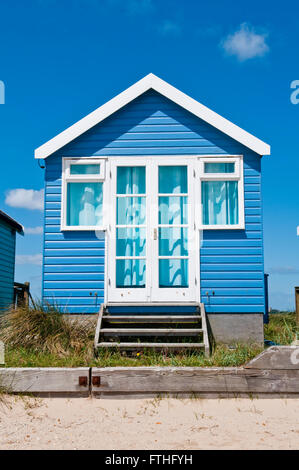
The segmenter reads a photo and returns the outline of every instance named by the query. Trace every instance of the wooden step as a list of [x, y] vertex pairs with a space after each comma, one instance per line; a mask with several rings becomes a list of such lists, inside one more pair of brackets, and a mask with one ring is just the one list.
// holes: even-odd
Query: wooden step
[[174, 348], [180, 349], [185, 348], [194, 348], [198, 349], [206, 347], [204, 343], [157, 343], [151, 342], [147, 343], [143, 342], [136, 343], [132, 342], [102, 342], [97, 344], [97, 348], [111, 348], [113, 347], [124, 348], [153, 348], [167, 349]]
[[[132, 349], [153, 348], [162, 350], [169, 349], [173, 351], [186, 349], [203, 350], [206, 355], [209, 356], [209, 344], [207, 326], [204, 305], [195, 303], [183, 304], [176, 302], [170, 302], [161, 304], [157, 303], [147, 304], [131, 304], [131, 309], [129, 304], [117, 303], [111, 303], [107, 305], [102, 304], [100, 309], [98, 321], [95, 334], [95, 340], [94, 344], [95, 350], [101, 348], [113, 348]], [[190, 308], [185, 311], [179, 310], [182, 306]], [[192, 341], [198, 340], [200, 342], [184, 342], [189, 340]], [[115, 341], [108, 341], [108, 338]], [[136, 338], [136, 342], [132, 342]], [[149, 342], [152, 338], [153, 342]], [[157, 342], [160, 338], [161, 342]]]
[[109, 302], [105, 304], [106, 309], [107, 308], [112, 307], [141, 307], [149, 309], [152, 307], [166, 307], [166, 308], [170, 306], [181, 307], [199, 307], [199, 304], [196, 302], [182, 302], [176, 301], [174, 302], [146, 302], [148, 303], [140, 302]]
[[165, 329], [161, 328], [101, 328], [101, 335], [119, 335], [125, 336], [123, 335], [130, 336], [134, 335], [145, 336], [164, 336], [168, 335], [181, 336], [197, 336], [204, 331], [201, 329], [177, 329], [169, 328]]
[[176, 323], [183, 322], [197, 322], [201, 320], [201, 315], [106, 315], [102, 317], [102, 321], [117, 322], [144, 322], [159, 323], [172, 322]]

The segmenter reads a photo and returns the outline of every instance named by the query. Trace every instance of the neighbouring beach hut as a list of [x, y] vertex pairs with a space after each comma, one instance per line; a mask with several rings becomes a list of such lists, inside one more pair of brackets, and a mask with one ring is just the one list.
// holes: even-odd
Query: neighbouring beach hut
[[[175, 315], [190, 317], [205, 312], [216, 341], [263, 341], [263, 319], [265, 312], [264, 263], [261, 184], [261, 156], [271, 154], [269, 146], [154, 75], [150, 74], [37, 149], [34, 158], [45, 160], [45, 215], [43, 277], [43, 299], [48, 302], [55, 300], [66, 312], [73, 314], [96, 314], [104, 304], [104, 317], [115, 315], [115, 323], [122, 314], [136, 327], [135, 335], [143, 338], [142, 329], [135, 326], [147, 315], [157, 323], [157, 315], [168, 316], [168, 321], [176, 321]], [[180, 335], [174, 327], [168, 329], [168, 337]], [[103, 334], [113, 333], [111, 325]], [[132, 327], [126, 331], [131, 337]], [[148, 335], [154, 334], [149, 327]]]
[[16, 233], [23, 234], [23, 227], [17, 222], [5, 213], [0, 210], [0, 314], [9, 307], [13, 303], [14, 293], [15, 256], [16, 238]]

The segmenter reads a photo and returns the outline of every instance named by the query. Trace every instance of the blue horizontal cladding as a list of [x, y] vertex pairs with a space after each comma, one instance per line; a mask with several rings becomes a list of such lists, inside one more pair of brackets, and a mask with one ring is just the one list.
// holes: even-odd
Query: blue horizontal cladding
[[220, 273], [218, 269], [211, 271], [206, 270], [201, 272], [201, 282], [205, 280], [212, 280], [216, 282], [222, 281], [239, 281], [237, 280], [243, 281], [241, 285], [245, 285], [245, 281], [252, 280], [263, 280], [263, 273], [256, 269], [252, 271], [246, 270], [246, 269], [242, 271], [222, 270]]
[[15, 260], [15, 246], [16, 234], [15, 230], [12, 230], [5, 222], [1, 220], [0, 223], [0, 313], [4, 311], [12, 304], [13, 300], [14, 282]]
[[205, 304], [207, 313], [264, 313], [264, 285], [263, 274], [264, 268], [263, 249], [262, 212], [261, 193], [260, 158], [246, 152], [244, 156], [244, 186], [245, 230], [203, 231], [200, 257], [201, 273], [201, 299]]
[[249, 301], [247, 305], [241, 304], [235, 305], [229, 304], [228, 308], [227, 305], [210, 305], [209, 303], [205, 302], [205, 309], [207, 313], [235, 313], [240, 314], [238, 313], [247, 314], [253, 314], [257, 313], [262, 314], [264, 313], [264, 305], [262, 304], [258, 305], [250, 304], [250, 302]]
[[54, 294], [53, 292], [59, 289], [66, 289], [70, 290], [75, 289], [75, 290], [79, 289], [86, 289], [86, 297], [89, 297], [89, 291], [87, 294], [87, 290], [93, 291], [97, 290], [101, 291], [96, 294], [102, 296], [102, 292], [104, 288], [104, 280], [100, 281], [96, 279], [96, 280], [62, 279], [55, 280], [55, 281], [46, 279], [44, 282], [44, 290], [48, 290], [47, 295], [52, 297]]
[[[78, 307], [81, 306], [83, 310], [85, 307], [90, 307], [95, 309], [95, 313], [99, 311], [99, 307], [103, 301], [103, 297], [75, 297], [68, 296], [68, 297], [59, 297], [54, 295], [47, 297], [44, 293], [44, 300], [49, 302], [54, 301], [58, 307], [68, 307], [72, 308], [72, 306]], [[83, 311], [84, 314], [84, 310]]]
[[142, 314], [159, 313], [187, 313], [185, 314], [192, 313], [196, 313], [196, 305], [166, 306], [168, 305], [162, 306], [149, 305], [137, 306], [115, 306], [109, 305], [108, 310], [110, 314], [115, 314], [138, 313]]
[[[240, 154], [244, 156], [245, 230], [203, 231], [200, 259], [201, 270], [200, 274], [202, 300], [207, 304], [208, 300], [205, 296], [207, 289], [215, 292], [213, 304], [207, 305], [207, 310], [217, 313], [226, 312], [261, 312], [263, 303], [263, 245], [261, 189], [261, 158], [240, 144], [182, 108], [153, 91], [149, 91], [79, 137], [51, 156], [46, 161], [45, 188], [44, 275], [44, 295], [48, 300], [52, 297], [59, 299], [68, 311], [74, 313], [95, 313], [99, 309], [90, 303], [89, 289], [97, 292], [98, 300], [104, 298], [105, 244], [104, 237], [99, 241], [92, 232], [61, 232], [60, 228], [61, 206], [62, 156], [121, 156], [174, 155], [211, 155]], [[250, 301], [256, 298], [258, 303]], [[73, 303], [80, 300], [80, 304]]]
[[[85, 298], [89, 298], [95, 300], [95, 296], [100, 297], [102, 296], [102, 292], [101, 289], [93, 288], [82, 288], [75, 290], [72, 289], [74, 288], [59, 288], [61, 287], [57, 288], [56, 289], [54, 285], [53, 288], [49, 289], [45, 288], [44, 293], [44, 297], [49, 297], [53, 296], [58, 299], [58, 298], [62, 298], [66, 299], [71, 298], [78, 298], [76, 297]], [[101, 287], [102, 289], [103, 287], [103, 282]]]
[[[216, 292], [216, 296], [221, 291], [226, 292], [230, 291], [239, 294], [241, 291], [247, 294], [247, 287], [254, 290], [259, 289], [263, 289], [264, 285], [263, 280], [247, 279], [248, 280], [240, 279], [226, 279], [224, 280], [206, 279], [201, 281], [201, 286], [202, 292], [205, 296], [209, 288], [209, 295], [212, 288], [214, 290], [211, 292]], [[256, 293], [251, 295], [257, 295]]]
[[76, 275], [81, 273], [85, 273], [86, 277], [101, 273], [104, 275], [104, 265], [97, 264], [91, 265], [80, 265], [73, 264], [69, 265], [63, 265], [63, 273], [60, 265], [46, 265], [44, 271], [45, 275], [54, 276], [64, 276], [73, 274]]
[[[88, 231], [62, 232], [60, 229], [60, 218], [56, 219], [55, 224], [49, 223], [52, 217], [48, 215], [51, 211], [46, 204], [45, 213], [44, 248], [43, 279], [43, 298], [44, 302], [53, 303], [59, 307], [62, 312], [78, 314], [93, 314], [98, 313], [101, 304], [104, 300], [105, 243], [104, 233], [96, 234]], [[58, 209], [60, 212], [60, 196], [59, 194]], [[45, 192], [45, 198], [47, 198], [47, 189]]]

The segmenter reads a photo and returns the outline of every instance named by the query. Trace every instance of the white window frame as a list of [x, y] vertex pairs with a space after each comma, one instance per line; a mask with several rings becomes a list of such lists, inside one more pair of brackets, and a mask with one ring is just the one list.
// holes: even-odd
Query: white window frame
[[[243, 155], [233, 155], [231, 156], [210, 156], [199, 157], [199, 193], [201, 210], [200, 225], [201, 230], [245, 230], [244, 191], [244, 182], [243, 159]], [[231, 225], [229, 224], [203, 225], [202, 185], [203, 181], [238, 181], [238, 224]], [[234, 173], [204, 173], [204, 167], [205, 163], [235, 163]]]
[[[74, 158], [66, 157], [62, 157], [62, 183], [61, 206], [61, 231], [102, 231], [106, 230], [105, 217], [104, 218], [105, 212], [106, 194], [105, 187], [105, 172], [106, 160], [105, 158], [83, 157]], [[103, 183], [102, 190], [103, 188], [103, 224], [94, 226], [71, 226], [67, 225], [67, 184], [72, 182], [83, 183], [93, 182], [97, 183], [98, 182]], [[100, 174], [72, 175], [70, 173], [70, 166], [76, 164], [74, 165], [93, 164], [100, 164]]]

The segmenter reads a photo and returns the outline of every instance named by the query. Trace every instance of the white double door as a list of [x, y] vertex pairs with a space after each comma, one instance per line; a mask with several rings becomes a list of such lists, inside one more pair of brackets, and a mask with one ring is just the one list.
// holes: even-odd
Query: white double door
[[201, 205], [196, 204], [194, 162], [192, 158], [164, 157], [124, 157], [111, 159], [110, 168], [110, 203], [109, 228], [107, 232], [108, 252], [108, 288], [107, 297], [109, 302], [188, 302], [198, 300], [199, 245], [194, 215]]

